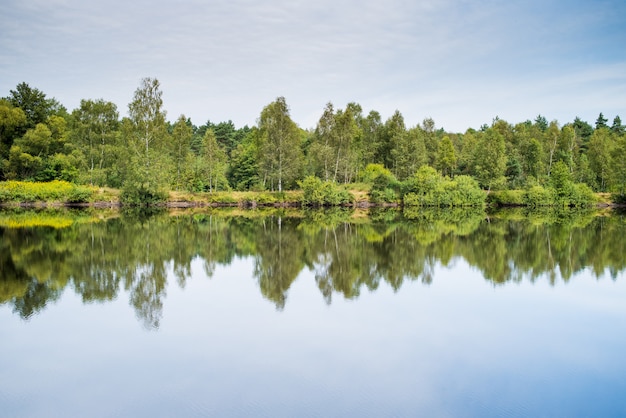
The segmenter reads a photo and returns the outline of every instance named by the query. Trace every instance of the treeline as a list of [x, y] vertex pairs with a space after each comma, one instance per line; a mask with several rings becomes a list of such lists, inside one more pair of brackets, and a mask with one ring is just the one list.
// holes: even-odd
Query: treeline
[[363, 182], [372, 185], [374, 198], [389, 201], [403, 199], [408, 185], [413, 184], [420, 168], [429, 167], [448, 180], [468, 175], [484, 190], [524, 189], [524, 199], [575, 204], [576, 199], [587, 198], [590, 191], [614, 193], [618, 200], [626, 200], [626, 130], [617, 115], [610, 124], [601, 112], [594, 126], [578, 118], [563, 126], [542, 116], [513, 125], [496, 117], [490, 125], [453, 134], [436, 128], [434, 120], [427, 118], [418, 126], [407, 127], [399, 110], [385, 121], [374, 109], [366, 114], [358, 103], [349, 103], [342, 109], [327, 103], [314, 129], [304, 130], [291, 119], [286, 101], [281, 96], [262, 109], [256, 126], [237, 127], [230, 121], [197, 126], [182, 114], [174, 123], [167, 121], [158, 80], [147, 78], [141, 81], [128, 108], [128, 117], [121, 118], [116, 105], [102, 99], [81, 101], [80, 107], [70, 113], [57, 101], [25, 83], [20, 84], [0, 101], [0, 180], [52, 181], [59, 180], [122, 189], [122, 198], [128, 202], [150, 202], [164, 199], [166, 190], [205, 192], [229, 190], [262, 190], [279, 191], [296, 188], [310, 175], [327, 184]]

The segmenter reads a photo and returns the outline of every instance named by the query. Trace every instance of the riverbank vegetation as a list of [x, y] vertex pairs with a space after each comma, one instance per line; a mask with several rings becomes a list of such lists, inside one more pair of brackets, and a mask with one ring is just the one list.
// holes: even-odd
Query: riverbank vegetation
[[[598, 193], [612, 193], [614, 203], [626, 203], [626, 129], [617, 115], [610, 124], [601, 112], [594, 126], [578, 118], [571, 122], [549, 121], [543, 116], [513, 124], [495, 117], [490, 123], [461, 133], [447, 132], [428, 117], [418, 126], [407, 127], [399, 110], [385, 120], [375, 109], [366, 113], [356, 102], [337, 109], [331, 102], [325, 106], [315, 127], [303, 130], [291, 118], [285, 98], [279, 97], [262, 109], [256, 126], [237, 127], [230, 121], [216, 123], [209, 120], [199, 127], [182, 114], [174, 121], [167, 121], [159, 80], [148, 78], [142, 80], [129, 104], [127, 116], [121, 117], [116, 105], [103, 99], [83, 99], [78, 108], [71, 111], [39, 90], [23, 82], [0, 101], [0, 181], [5, 181], [0, 192], [0, 202], [62, 201], [76, 203], [102, 200], [132, 205], [152, 205], [187, 197], [192, 201], [255, 206], [259, 204], [299, 204], [311, 206], [354, 205], [365, 200], [353, 190], [355, 184], [365, 185], [367, 204], [421, 206], [479, 206], [483, 205], [580, 206], [596, 204]], [[102, 196], [102, 190], [120, 190], [112, 196]], [[253, 193], [241, 201], [234, 193]], [[24, 187], [19, 181], [34, 183]]]

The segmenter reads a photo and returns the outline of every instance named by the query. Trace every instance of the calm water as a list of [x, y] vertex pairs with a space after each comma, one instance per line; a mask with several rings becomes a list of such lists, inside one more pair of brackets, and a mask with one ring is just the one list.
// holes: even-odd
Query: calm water
[[626, 219], [620, 214], [510, 212], [488, 215], [465, 211], [352, 214], [348, 212], [245, 212], [163, 213], [149, 217], [102, 211], [0, 212], [0, 417], [167, 417], [422, 416], [426, 417], [579, 416], [626, 416]]

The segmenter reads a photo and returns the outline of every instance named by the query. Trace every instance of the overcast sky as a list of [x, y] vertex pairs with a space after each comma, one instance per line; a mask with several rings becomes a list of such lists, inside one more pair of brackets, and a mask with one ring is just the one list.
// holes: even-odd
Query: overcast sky
[[616, 114], [626, 121], [626, 1], [518, 0], [501, 1], [429, 0], [342, 1], [256, 0], [170, 1], [148, 0], [3, 0], [0, 16], [0, 96], [6, 96], [22, 81], [57, 99], [71, 111], [79, 106], [81, 99], [104, 99], [115, 103], [123, 117], [142, 78], [151, 77], [159, 79], [169, 121], [184, 113], [196, 124], [232, 120], [237, 126], [254, 125], [262, 109], [280, 95], [286, 98], [293, 120], [304, 129], [314, 127], [328, 101], [341, 109], [349, 102], [359, 102], [366, 115], [371, 109], [380, 112], [384, 121], [397, 109], [402, 113], [409, 128], [432, 116], [437, 126], [456, 133], [491, 122], [495, 115], [514, 124], [541, 115], [564, 124], [578, 116], [593, 124], [601, 111], [611, 122]]

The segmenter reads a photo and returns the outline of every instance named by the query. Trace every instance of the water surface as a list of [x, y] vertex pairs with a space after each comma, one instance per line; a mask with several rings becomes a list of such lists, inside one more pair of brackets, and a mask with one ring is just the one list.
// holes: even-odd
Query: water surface
[[440, 417], [509, 416], [626, 416], [626, 282], [625, 277], [626, 223], [622, 216], [583, 212], [513, 212], [487, 215], [482, 212], [372, 212], [368, 216], [342, 212], [246, 212], [164, 213], [149, 217], [103, 212], [35, 212], [3, 211], [0, 220], [0, 417], [221, 416], [423, 416]]

